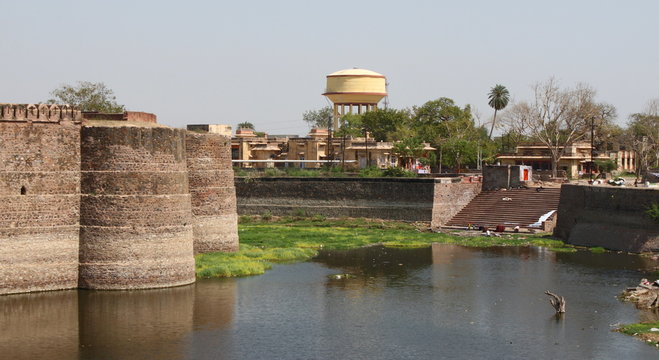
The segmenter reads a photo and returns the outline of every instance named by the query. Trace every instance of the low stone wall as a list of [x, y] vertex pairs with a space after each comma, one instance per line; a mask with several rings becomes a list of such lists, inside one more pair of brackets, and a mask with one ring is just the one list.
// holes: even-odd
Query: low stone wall
[[289, 215], [302, 211], [307, 215], [321, 215], [329, 217], [360, 217], [410, 221], [431, 221], [432, 217], [435, 179], [379, 178], [255, 178], [237, 177], [235, 181], [238, 209], [238, 214], [261, 214], [268, 212], [280, 216]]
[[553, 234], [571, 244], [585, 246], [600, 246], [608, 249], [635, 252], [659, 251], [659, 223], [649, 218], [644, 212], [651, 203], [659, 203], [659, 190], [644, 188], [618, 188], [610, 187], [571, 185], [562, 185], [556, 229]]

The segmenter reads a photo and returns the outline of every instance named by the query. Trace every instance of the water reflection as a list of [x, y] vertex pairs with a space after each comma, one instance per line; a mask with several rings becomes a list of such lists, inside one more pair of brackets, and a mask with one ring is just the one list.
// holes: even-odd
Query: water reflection
[[74, 359], [78, 358], [78, 299], [76, 291], [57, 291], [40, 293], [0, 296], [0, 357], [7, 359], [37, 359], [47, 357], [54, 360]]
[[[277, 359], [398, 358], [557, 358], [640, 359], [656, 357], [656, 350], [632, 338], [609, 331], [614, 324], [657, 320], [657, 313], [642, 312], [616, 298], [622, 289], [637, 282], [642, 274], [636, 269], [657, 266], [652, 260], [620, 254], [556, 253], [533, 247], [471, 248], [447, 245], [415, 249], [395, 249], [376, 246], [350, 251], [324, 251], [312, 262], [276, 266], [264, 275], [246, 278], [201, 280], [193, 285], [168, 289], [133, 291], [65, 291], [20, 295], [0, 296], [0, 357], [15, 359]], [[544, 290], [550, 290], [566, 297], [568, 313], [557, 319]], [[353, 273], [353, 278], [331, 279], [328, 274]]]

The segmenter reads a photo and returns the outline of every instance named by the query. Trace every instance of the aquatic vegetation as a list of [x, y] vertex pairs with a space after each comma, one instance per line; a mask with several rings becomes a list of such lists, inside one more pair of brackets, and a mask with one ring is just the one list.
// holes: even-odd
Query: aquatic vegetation
[[593, 247], [588, 249], [594, 253], [605, 253], [606, 251], [607, 250], [602, 247]]
[[433, 243], [453, 244], [472, 247], [513, 246], [542, 246], [558, 252], [573, 252], [578, 250], [546, 235], [512, 234], [504, 234], [500, 236], [462, 236], [465, 234], [439, 233], [430, 231], [427, 223], [411, 223], [358, 218], [326, 219], [320, 216], [308, 217], [291, 216], [285, 217], [241, 216], [239, 224], [239, 232], [241, 247], [237, 253], [221, 253], [201, 254], [196, 256], [196, 269], [198, 277], [210, 277], [241, 276], [261, 274], [271, 267], [274, 263], [298, 261], [306, 261], [316, 255], [319, 249], [351, 249], [376, 244], [398, 248], [415, 248], [429, 246]]
[[[649, 344], [654, 346], [659, 347], [659, 322], [654, 322], [652, 323], [640, 323], [624, 325], [616, 330], [622, 333], [638, 337], [643, 340]], [[651, 329], [655, 329], [654, 331]]]
[[227, 277], [257, 275], [262, 274], [272, 267], [273, 263], [281, 263], [297, 261], [304, 261], [309, 259], [316, 255], [315, 249], [287, 248], [273, 248], [265, 249], [241, 244], [240, 251], [233, 253], [226, 253], [220, 252], [195, 255], [196, 269], [196, 273], [198, 277]]

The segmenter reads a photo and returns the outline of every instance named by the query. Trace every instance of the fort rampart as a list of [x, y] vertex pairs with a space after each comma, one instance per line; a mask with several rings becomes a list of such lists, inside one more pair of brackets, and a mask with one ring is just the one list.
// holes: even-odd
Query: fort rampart
[[554, 235], [571, 244], [585, 246], [600, 246], [608, 249], [634, 252], [659, 251], [659, 223], [649, 217], [645, 212], [650, 205], [659, 203], [659, 191], [647, 188], [626, 188], [576, 185], [562, 185], [557, 221]]
[[[193, 233], [193, 208], [206, 210], [198, 212], [213, 217], [209, 231], [198, 233], [198, 240], [209, 244], [198, 251], [237, 250], [238, 243], [233, 186], [233, 172], [230, 166], [230, 147], [210, 134], [195, 135], [192, 160], [194, 187], [189, 182], [185, 130], [169, 128], [155, 123], [155, 114], [124, 112], [121, 120], [95, 113], [89, 120], [73, 107], [63, 105], [0, 104], [0, 294], [73, 288], [120, 289], [166, 287], [194, 282]], [[207, 170], [215, 171], [204, 180], [200, 174]], [[223, 177], [211, 184], [209, 179], [216, 175]], [[198, 170], [201, 163], [208, 165], [208, 169]], [[221, 234], [209, 240], [206, 236]]]

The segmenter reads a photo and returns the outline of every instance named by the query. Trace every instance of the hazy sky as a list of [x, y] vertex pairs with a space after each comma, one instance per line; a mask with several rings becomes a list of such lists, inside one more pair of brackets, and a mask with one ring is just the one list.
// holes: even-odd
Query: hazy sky
[[361, 67], [382, 73], [388, 78], [390, 107], [411, 107], [439, 97], [452, 97], [459, 105], [472, 104], [484, 122], [492, 116], [487, 103], [487, 91], [498, 82], [508, 87], [513, 98], [521, 101], [530, 97], [532, 84], [554, 76], [566, 87], [584, 81], [598, 90], [598, 100], [616, 105], [620, 123], [625, 123], [629, 114], [641, 111], [650, 99], [659, 97], [659, 0], [618, 1], [530, 1], [383, 1], [192, 1], [55, 1], [1, 0], [0, 59], [2, 70], [0, 102], [26, 103], [44, 101], [55, 87], [80, 80], [105, 83], [128, 109], [157, 113], [159, 122], [179, 128], [192, 123], [236, 124], [247, 120], [259, 130], [275, 134], [307, 134], [308, 128], [301, 120], [302, 112], [330, 104], [322, 95], [327, 74], [346, 68]]

